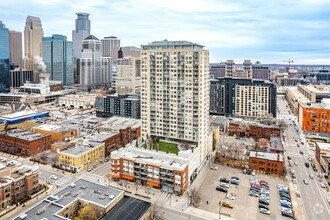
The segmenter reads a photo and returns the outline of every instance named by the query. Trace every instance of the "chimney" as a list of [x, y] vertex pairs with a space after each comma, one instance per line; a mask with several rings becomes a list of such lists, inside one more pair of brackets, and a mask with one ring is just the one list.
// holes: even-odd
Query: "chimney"
[[277, 161], [279, 161], [279, 156], [281, 155], [277, 154]]
[[123, 58], [123, 52], [121, 46], [120, 49], [118, 52], [118, 59]]

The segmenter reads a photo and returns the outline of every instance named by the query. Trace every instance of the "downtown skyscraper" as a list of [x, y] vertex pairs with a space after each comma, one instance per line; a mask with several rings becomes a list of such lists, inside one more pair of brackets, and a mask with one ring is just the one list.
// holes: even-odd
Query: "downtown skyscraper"
[[10, 85], [10, 59], [9, 40], [9, 30], [0, 20], [0, 92], [5, 92], [9, 91]]
[[9, 31], [10, 45], [10, 64], [16, 66], [14, 67], [20, 66], [18, 67], [22, 67], [22, 59], [23, 61], [22, 54], [22, 32], [19, 32], [11, 30]]
[[74, 62], [74, 71], [75, 83], [79, 83], [80, 77], [80, 61], [82, 50], [82, 42], [86, 37], [90, 36], [90, 31], [91, 27], [88, 13], [76, 13], [77, 17], [75, 21], [75, 30], [72, 31], [73, 50]]
[[199, 163], [203, 163], [210, 152], [210, 148], [208, 128], [209, 106], [209, 52], [201, 45], [186, 41], [156, 41], [142, 46], [141, 57], [141, 105], [142, 135], [144, 138], [151, 137], [158, 137], [169, 141], [180, 142], [185, 142], [196, 146], [196, 150], [199, 150], [200, 159]]
[[46, 67], [46, 73], [50, 73], [50, 79], [53, 80], [62, 82], [64, 86], [71, 85], [74, 83], [74, 78], [73, 55], [73, 43], [68, 41], [66, 36], [54, 34], [52, 37], [43, 37], [42, 42], [42, 49], [43, 59], [45, 63]]
[[[43, 30], [40, 18], [32, 16], [28, 16], [26, 20], [24, 32], [24, 55], [25, 69], [30, 70], [34, 70], [34, 66], [36, 63], [36, 58], [42, 57], [42, 44]], [[34, 76], [35, 80], [39, 76]]]

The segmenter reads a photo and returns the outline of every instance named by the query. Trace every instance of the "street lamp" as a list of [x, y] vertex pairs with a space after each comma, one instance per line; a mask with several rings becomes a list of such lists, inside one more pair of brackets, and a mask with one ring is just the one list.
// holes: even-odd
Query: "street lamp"
[[219, 201], [219, 219], [221, 219], [221, 201]]

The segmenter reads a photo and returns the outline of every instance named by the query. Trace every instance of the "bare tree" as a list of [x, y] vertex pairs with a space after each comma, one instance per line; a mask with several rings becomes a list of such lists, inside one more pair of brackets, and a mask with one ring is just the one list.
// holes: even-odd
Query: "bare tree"
[[153, 149], [153, 143], [154, 145], [152, 138], [149, 138], [147, 141], [147, 146], [149, 150]]
[[52, 161], [53, 165], [56, 165], [58, 161], [58, 155], [55, 156], [51, 158], [51, 163]]
[[194, 188], [191, 189], [187, 191], [188, 196], [190, 199], [190, 204], [197, 204], [199, 203], [201, 198], [199, 192]]
[[163, 220], [164, 218], [163, 219], [161, 212], [160, 214], [160, 210], [159, 205], [158, 205], [154, 203], [153, 203], [151, 207], [152, 207], [151, 215], [151, 219], [154, 220]]
[[183, 141], [180, 142], [182, 149], [187, 150], [191, 149], [191, 148], [190, 144], [186, 141], [181, 140]]

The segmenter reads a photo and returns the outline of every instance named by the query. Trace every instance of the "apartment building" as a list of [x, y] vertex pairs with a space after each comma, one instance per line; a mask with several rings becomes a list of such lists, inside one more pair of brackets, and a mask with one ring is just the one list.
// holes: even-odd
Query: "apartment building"
[[116, 93], [121, 94], [125, 94], [134, 92], [138, 92], [140, 91], [141, 81], [140, 62], [140, 58], [129, 56], [130, 57], [125, 57], [117, 60], [117, 66], [116, 87]]
[[0, 167], [0, 211], [4, 210], [8, 206], [22, 202], [28, 199], [28, 196], [33, 194], [41, 189], [39, 182], [38, 173], [38, 166], [32, 166], [24, 165], [16, 161], [8, 160], [10, 159], [1, 158]]
[[263, 117], [271, 115], [276, 118], [277, 110], [277, 101], [276, 97], [277, 93], [277, 89], [275, 84], [267, 81], [247, 79], [231, 78], [224, 77], [211, 80], [210, 85], [210, 114], [217, 115], [221, 115], [234, 117], [251, 118]]
[[323, 170], [323, 172], [326, 174], [324, 175], [329, 175], [330, 171], [330, 145], [329, 143], [325, 143], [317, 142], [315, 144], [315, 157], [318, 162]]
[[145, 186], [147, 185], [157, 189], [178, 195], [183, 195], [188, 187], [190, 179], [188, 167], [192, 161], [198, 161], [198, 156], [193, 158], [190, 150], [190, 154], [178, 155], [178, 156], [174, 154], [140, 148], [136, 148], [134, 144], [130, 145], [117, 151], [112, 152], [111, 157], [111, 166], [109, 175], [113, 180], [124, 179]]
[[330, 137], [330, 99], [321, 99], [323, 100], [319, 103], [301, 102], [298, 103], [298, 123], [305, 134], [310, 134], [308, 135], [317, 134], [323, 136]]
[[51, 135], [51, 141], [68, 141], [76, 138], [77, 136], [77, 129], [70, 128], [52, 124], [46, 124], [44, 125], [43, 125], [36, 127], [33, 128], [33, 132], [39, 133], [47, 135]]
[[284, 157], [282, 153], [263, 152], [255, 151], [251, 151], [249, 157], [249, 169], [265, 172], [272, 174], [281, 175], [283, 175], [284, 168], [283, 167]]
[[90, 141], [86, 141], [82, 144], [78, 144], [74, 147], [64, 149], [58, 152], [58, 158], [59, 166], [63, 169], [68, 170], [74, 172], [78, 172], [86, 169], [94, 165], [99, 162], [104, 160], [105, 156], [105, 144], [103, 143]]
[[268, 66], [260, 64], [261, 63], [257, 61], [255, 64], [252, 64], [250, 60], [244, 60], [241, 69], [236, 68], [236, 66], [234, 60], [227, 60], [227, 62], [223, 62], [216, 64], [212, 64], [212, 66], [210, 66], [210, 74], [213, 75], [213, 78], [224, 77], [238, 78], [255, 79], [266, 80], [270, 80], [271, 71], [270, 70]]
[[146, 140], [147, 137], [156, 137], [175, 142], [184, 141], [196, 146], [200, 147], [200, 164], [203, 164], [211, 149], [208, 128], [209, 104], [209, 52], [201, 45], [186, 41], [165, 41], [155, 41], [146, 45], [142, 45], [141, 58], [141, 107], [142, 135]]
[[30, 132], [29, 130], [24, 131], [17, 129], [6, 132], [0, 132], [0, 151], [1, 151], [19, 156], [27, 157], [32, 156], [39, 153], [47, 150], [51, 148], [51, 135]]
[[95, 99], [96, 116], [99, 117], [106, 117], [119, 116], [129, 118], [134, 118], [139, 119], [140, 117], [140, 95], [135, 93], [132, 93], [128, 94], [117, 94], [102, 96], [103, 95], [98, 95]]
[[122, 146], [123, 146], [122, 137], [121, 133], [117, 132], [102, 132], [98, 133], [95, 133], [85, 137], [88, 140], [96, 142], [104, 143], [105, 145], [105, 155], [106, 157], [110, 155], [111, 151], [113, 151], [117, 149]]
[[251, 121], [247, 121], [239, 120], [235, 119], [237, 120], [231, 120], [229, 124], [229, 135], [232, 136], [246, 137], [249, 138], [251, 137], [255, 139], [264, 138], [268, 139], [269, 140], [273, 137], [280, 137], [281, 133], [281, 130], [279, 126], [274, 124], [275, 125], [267, 125]]

